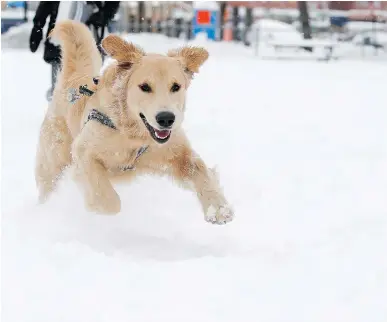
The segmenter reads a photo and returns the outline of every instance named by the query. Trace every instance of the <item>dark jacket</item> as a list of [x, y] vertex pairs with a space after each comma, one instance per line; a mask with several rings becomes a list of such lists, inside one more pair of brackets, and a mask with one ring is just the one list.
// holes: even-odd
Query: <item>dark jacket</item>
[[[47, 18], [50, 17], [47, 33], [45, 37], [44, 60], [48, 63], [60, 63], [60, 48], [52, 44], [47, 38], [48, 35], [54, 27], [57, 18], [60, 1], [40, 1], [33, 21], [33, 28], [30, 37], [30, 49], [33, 53], [37, 50], [43, 38], [43, 29], [46, 23]], [[110, 21], [111, 21], [118, 10], [120, 2], [118, 1], [105, 1], [103, 5], [101, 1], [87, 1], [87, 4], [95, 6], [99, 11], [94, 12], [85, 23], [89, 26], [93, 25], [97, 29], [106, 27]]]

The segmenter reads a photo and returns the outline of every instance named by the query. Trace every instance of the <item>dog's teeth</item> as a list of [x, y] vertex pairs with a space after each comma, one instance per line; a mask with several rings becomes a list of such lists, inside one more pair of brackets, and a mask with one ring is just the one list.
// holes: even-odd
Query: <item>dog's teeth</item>
[[158, 131], [155, 131], [155, 136], [159, 139], [164, 139], [170, 134], [168, 133], [167, 135], [161, 136], [156, 132]]

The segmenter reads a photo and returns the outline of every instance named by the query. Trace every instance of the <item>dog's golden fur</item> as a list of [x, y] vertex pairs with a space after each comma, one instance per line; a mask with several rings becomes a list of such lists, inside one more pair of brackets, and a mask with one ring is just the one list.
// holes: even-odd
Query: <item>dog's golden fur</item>
[[[60, 41], [62, 52], [62, 68], [55, 87], [53, 98], [41, 127], [35, 173], [40, 201], [44, 202], [55, 187], [57, 182], [65, 168], [71, 165], [74, 171], [75, 178], [83, 190], [87, 208], [97, 213], [112, 214], [118, 213], [121, 208], [120, 198], [113, 187], [112, 182], [119, 180], [128, 180], [139, 174], [147, 174], [168, 175], [183, 186], [196, 192], [202, 206], [206, 220], [215, 223], [224, 223], [233, 219], [233, 213], [222, 192], [215, 171], [209, 168], [192, 149], [181, 127], [184, 115], [186, 91], [189, 86], [193, 75], [208, 58], [208, 53], [205, 49], [196, 47], [186, 47], [171, 51], [166, 55], [146, 54], [139, 48], [115, 35], [110, 35], [103, 40], [102, 46], [106, 53], [116, 60], [100, 75], [102, 61], [92, 35], [85, 25], [72, 21], [66, 21], [57, 24], [50, 36]], [[158, 127], [154, 116], [161, 111], [168, 111], [174, 114], [176, 118], [172, 128], [170, 138], [166, 143], [159, 144], [151, 135], [140, 116], [141, 113], [152, 127]], [[72, 104], [67, 101], [68, 90], [85, 84], [96, 93], [90, 97], [83, 96]], [[94, 120], [86, 121], [91, 109], [96, 109], [109, 117], [117, 129], [113, 129]], [[152, 90], [151, 94], [140, 90], [139, 85], [148, 83]], [[147, 151], [136, 160], [137, 151], [144, 146], [148, 147]], [[172, 84], [180, 84], [180, 90], [171, 93]], [[135, 165], [135, 169], [124, 171], [123, 167]], [[93, 77], [99, 77], [99, 83], [94, 85]]]

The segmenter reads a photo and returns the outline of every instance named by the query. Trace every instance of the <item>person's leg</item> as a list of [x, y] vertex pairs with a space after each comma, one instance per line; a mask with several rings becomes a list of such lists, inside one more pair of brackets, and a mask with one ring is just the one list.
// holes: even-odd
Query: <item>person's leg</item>
[[51, 63], [51, 88], [48, 89], [46, 93], [46, 97], [47, 101], [51, 101], [52, 100], [53, 92], [55, 87], [57, 75], [59, 73], [60, 69], [61, 66], [59, 62], [55, 62]]
[[[49, 33], [54, 26], [56, 22], [67, 19], [76, 20], [80, 20], [83, 15], [83, 1], [75, 1], [71, 2], [61, 2], [59, 8], [57, 6], [56, 10], [51, 13], [49, 28], [47, 34]], [[46, 100], [51, 101], [56, 82], [57, 75], [59, 72], [61, 67], [60, 54], [60, 47], [54, 45], [47, 39], [45, 43], [44, 60], [51, 65], [51, 87], [47, 90], [46, 95]]]
[[51, 101], [52, 96], [56, 81], [56, 75], [60, 68], [60, 48], [54, 45], [49, 41], [48, 36], [55, 25], [57, 19], [59, 7], [59, 2], [51, 2], [51, 9], [49, 25], [48, 25], [46, 38], [45, 45], [44, 56], [44, 60], [51, 65], [51, 88], [48, 89], [46, 93], [46, 100]]
[[83, 2], [78, 2], [81, 7], [82, 5], [82, 14], [79, 21], [83, 23], [87, 23], [86, 22], [90, 17], [93, 12], [93, 6], [85, 3]]
[[41, 1], [38, 6], [36, 10], [35, 16], [33, 20], [33, 26], [30, 37], [30, 49], [34, 54], [38, 48], [40, 43], [43, 38], [43, 29], [45, 25], [47, 19], [49, 15], [51, 15], [52, 10], [55, 9], [55, 5], [59, 5], [59, 2], [53, 2]]

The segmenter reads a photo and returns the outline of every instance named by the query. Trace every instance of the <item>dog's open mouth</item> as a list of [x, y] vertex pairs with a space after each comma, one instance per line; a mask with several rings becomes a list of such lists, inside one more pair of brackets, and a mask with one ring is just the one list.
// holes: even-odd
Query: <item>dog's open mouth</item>
[[171, 130], [160, 130], [156, 129], [150, 125], [147, 121], [145, 117], [141, 112], [140, 115], [140, 116], [146, 127], [150, 133], [153, 139], [157, 142], [163, 144], [161, 143], [166, 143], [169, 139], [171, 134]]

